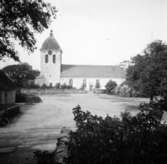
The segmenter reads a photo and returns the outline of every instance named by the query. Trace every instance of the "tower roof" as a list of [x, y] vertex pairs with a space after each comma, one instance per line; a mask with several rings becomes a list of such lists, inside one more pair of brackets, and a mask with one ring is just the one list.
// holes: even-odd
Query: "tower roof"
[[61, 50], [61, 49], [53, 34], [53, 33], [52, 29], [50, 32], [50, 36], [46, 39], [42, 45], [41, 50], [41, 51], [48, 50]]

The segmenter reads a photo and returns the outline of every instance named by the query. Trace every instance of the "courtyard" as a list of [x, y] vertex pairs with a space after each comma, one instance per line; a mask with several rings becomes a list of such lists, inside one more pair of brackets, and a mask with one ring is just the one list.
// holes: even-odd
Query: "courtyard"
[[126, 98], [109, 95], [88, 93], [89, 94], [66, 94], [44, 95], [41, 96], [43, 102], [38, 104], [32, 104], [22, 105], [21, 109], [23, 113], [13, 123], [6, 127], [0, 129], [0, 150], [3, 150], [7, 148], [10, 150], [13, 150], [21, 148], [37, 149], [48, 150], [53, 150], [56, 146], [56, 140], [60, 135], [60, 131], [62, 127], [66, 127], [71, 129], [75, 129], [75, 122], [73, 121], [73, 117], [72, 110], [75, 106], [80, 105], [83, 110], [89, 110], [93, 114], [104, 116], [108, 115], [113, 116], [120, 116], [121, 112], [127, 111], [133, 113], [131, 114], [136, 114], [137, 110], [137, 106], [141, 103], [149, 101], [143, 98]]

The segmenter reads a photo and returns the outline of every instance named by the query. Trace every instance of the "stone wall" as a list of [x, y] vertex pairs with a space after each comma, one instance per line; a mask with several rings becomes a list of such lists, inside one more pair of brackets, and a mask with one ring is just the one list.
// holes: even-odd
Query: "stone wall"
[[87, 93], [87, 91], [80, 90], [74, 89], [59, 89], [51, 88], [49, 89], [22, 89], [21, 92], [27, 94], [43, 95], [56, 94], [72, 94], [83, 93]]

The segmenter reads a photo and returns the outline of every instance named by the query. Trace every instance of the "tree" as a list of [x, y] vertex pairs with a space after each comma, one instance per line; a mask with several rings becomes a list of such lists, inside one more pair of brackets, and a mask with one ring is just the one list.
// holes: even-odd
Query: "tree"
[[112, 93], [115, 88], [116, 88], [117, 84], [115, 81], [109, 80], [105, 86], [107, 93]]
[[16, 83], [19, 87], [23, 87], [25, 83], [29, 80], [33, 80], [38, 76], [40, 72], [36, 70], [33, 70], [31, 66], [29, 64], [25, 63], [22, 64], [10, 65], [4, 68], [3, 69], [4, 72]]
[[148, 45], [144, 51], [144, 55], [138, 55], [133, 58], [132, 59], [133, 65], [129, 66], [128, 70], [127, 71], [127, 75], [126, 80], [130, 86], [142, 95], [150, 97], [150, 100], [153, 100], [156, 96], [160, 96], [166, 99], [167, 99], [167, 45], [161, 41], [159, 40]]
[[17, 55], [14, 45], [13, 40], [17, 40], [19, 44], [20, 45], [25, 48], [29, 51], [32, 52], [36, 49], [35, 45], [36, 41], [33, 32], [41, 32], [48, 27], [53, 17], [54, 20], [56, 13], [56, 9], [49, 4], [45, 3], [43, 0], [0, 0], [0, 60], [5, 56], [13, 58], [15, 60], [19, 61], [19, 57]]

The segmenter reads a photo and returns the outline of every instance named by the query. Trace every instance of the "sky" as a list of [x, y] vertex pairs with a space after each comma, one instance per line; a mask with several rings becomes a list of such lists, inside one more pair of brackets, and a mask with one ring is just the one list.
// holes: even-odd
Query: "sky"
[[116, 65], [125, 60], [128, 60], [132, 57], [142, 52], [145, 47], [151, 42], [155, 40], [160, 39], [167, 42], [167, 0], [46, 0], [44, 1], [49, 2], [56, 7], [58, 11], [56, 20], [51, 24], [50, 28], [46, 30], [41, 34], [35, 34], [37, 41], [37, 50], [33, 54], [27, 55], [27, 53], [24, 49], [19, 51], [21, 61], [30, 63], [35, 68], [39, 69], [40, 57], [40, 52], [39, 50], [43, 42], [49, 35], [51, 29], [52, 29], [55, 37], [63, 51], [62, 57], [63, 61], [63, 64], [82, 64], [105, 65]]

